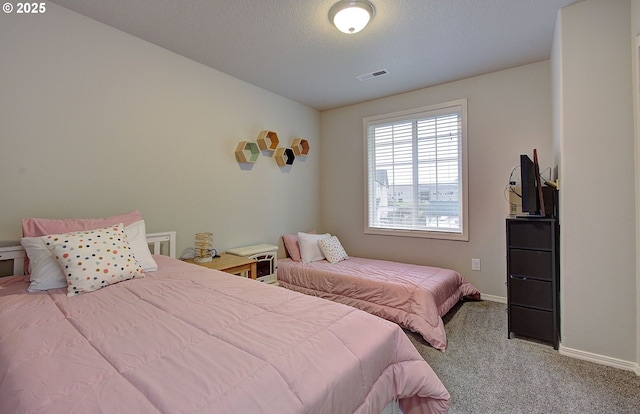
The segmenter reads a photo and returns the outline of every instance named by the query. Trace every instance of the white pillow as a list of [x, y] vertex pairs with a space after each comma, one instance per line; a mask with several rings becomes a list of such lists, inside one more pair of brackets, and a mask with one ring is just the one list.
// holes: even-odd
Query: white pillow
[[327, 260], [332, 264], [334, 264], [346, 259], [348, 259], [348, 255], [341, 244], [339, 240], [336, 236], [331, 236], [331, 237], [319, 240], [318, 243], [320, 248]]
[[30, 292], [35, 292], [58, 288], [67, 287], [67, 283], [63, 273], [59, 265], [40, 237], [22, 237], [21, 244], [25, 250], [29, 258], [30, 278], [31, 283], [27, 289]]
[[122, 223], [100, 229], [42, 236], [41, 238], [56, 260], [65, 276], [68, 288], [67, 295], [74, 296], [81, 293], [92, 292], [112, 284], [135, 278], [144, 278], [144, 271], [140, 266], [131, 250]]
[[[30, 284], [27, 290], [30, 292], [35, 292], [63, 287], [67, 287], [67, 281], [58, 263], [53, 256], [40, 237], [23, 237], [20, 242], [29, 257], [30, 275]], [[146, 240], [145, 225], [144, 220], [139, 220], [125, 227], [125, 233], [130, 247], [137, 261], [145, 272], [157, 270], [157, 264], [151, 254]]]
[[144, 220], [139, 220], [124, 227], [125, 232], [129, 246], [133, 252], [136, 259], [145, 272], [155, 271], [159, 270], [157, 264], [152, 256], [147, 243], [145, 224]]
[[322, 234], [313, 234], [298, 232], [298, 240], [300, 248], [301, 259], [303, 263], [307, 264], [315, 261], [324, 260], [325, 257], [320, 248], [318, 242], [320, 240], [331, 237], [330, 233]]

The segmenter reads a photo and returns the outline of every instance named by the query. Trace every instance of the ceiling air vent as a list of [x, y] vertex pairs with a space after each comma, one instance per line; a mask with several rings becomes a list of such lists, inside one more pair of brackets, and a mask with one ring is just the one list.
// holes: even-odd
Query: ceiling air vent
[[356, 76], [360, 81], [363, 81], [388, 74], [388, 72], [386, 69], [382, 69], [376, 71]]

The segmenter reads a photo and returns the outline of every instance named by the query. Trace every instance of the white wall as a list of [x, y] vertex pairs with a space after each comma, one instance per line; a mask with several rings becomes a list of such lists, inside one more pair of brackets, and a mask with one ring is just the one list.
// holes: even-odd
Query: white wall
[[[519, 164], [519, 154], [532, 154], [533, 148], [537, 148], [542, 169], [551, 165], [551, 112], [550, 69], [548, 60], [512, 69], [324, 112], [321, 115], [321, 138], [322, 142], [321, 169], [322, 230], [337, 234], [350, 255], [387, 259], [453, 268], [469, 279], [483, 294], [506, 298], [505, 219], [509, 212], [509, 204], [505, 198], [504, 189], [512, 169]], [[460, 99], [468, 98], [469, 188], [469, 242], [434, 240], [364, 234], [364, 193], [365, 189], [363, 147], [363, 118], [397, 111]], [[481, 258], [482, 271], [471, 271], [471, 258]]]
[[638, 328], [636, 270], [634, 147], [630, 29], [630, 1], [587, 0], [565, 8], [559, 13], [552, 65], [556, 101], [554, 106], [555, 140], [560, 151], [561, 261], [561, 305], [562, 347], [566, 351], [578, 350], [583, 353], [604, 356], [614, 360], [637, 361], [636, 341]]
[[[248, 84], [48, 2], [45, 15], [0, 14], [0, 89], [2, 96], [0, 100], [0, 241], [19, 239], [21, 217], [98, 217], [140, 209], [145, 217], [149, 231], [178, 230], [178, 252], [192, 244], [194, 232], [213, 231], [215, 248], [222, 249], [256, 243], [278, 243], [281, 234], [316, 225], [319, 221], [319, 112]], [[234, 149], [240, 140], [254, 140], [263, 128], [278, 132], [282, 146], [288, 146], [296, 136], [309, 139], [311, 150], [306, 160], [297, 160], [289, 170], [278, 168], [272, 158], [261, 155], [251, 171], [243, 170], [234, 158]]]

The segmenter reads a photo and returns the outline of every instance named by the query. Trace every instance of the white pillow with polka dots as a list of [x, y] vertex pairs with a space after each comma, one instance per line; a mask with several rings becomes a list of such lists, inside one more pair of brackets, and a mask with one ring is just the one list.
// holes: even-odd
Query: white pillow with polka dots
[[67, 285], [67, 295], [72, 296], [82, 293], [91, 292], [115, 283], [131, 279], [144, 277], [144, 271], [138, 262], [129, 246], [123, 224], [118, 224], [100, 229], [50, 235], [41, 237], [44, 243], [58, 263], [66, 279]]
[[318, 242], [319, 246], [325, 257], [332, 265], [348, 258], [347, 254], [340, 242], [336, 236], [331, 236], [331, 237], [319, 240]]

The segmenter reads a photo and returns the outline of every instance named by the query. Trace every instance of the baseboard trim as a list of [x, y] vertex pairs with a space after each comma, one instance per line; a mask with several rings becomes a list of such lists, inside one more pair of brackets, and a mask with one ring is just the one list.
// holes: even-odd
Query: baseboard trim
[[503, 297], [485, 294], [481, 293], [481, 299], [483, 300], [500, 303], [506, 304], [508, 302], [507, 301], [506, 297]]
[[640, 376], [640, 364], [632, 362], [588, 352], [570, 348], [560, 345], [559, 348], [559, 353], [566, 356], [599, 364], [609, 366], [620, 369], [634, 372], [635, 374]]
[[[559, 346], [559, 353], [566, 356], [595, 363], [633, 372], [640, 377], [640, 364], [633, 362], [605, 356], [567, 347], [566, 347], [561, 344]], [[507, 298], [493, 295], [481, 294], [481, 299], [483, 300], [500, 303], [507, 304]]]

